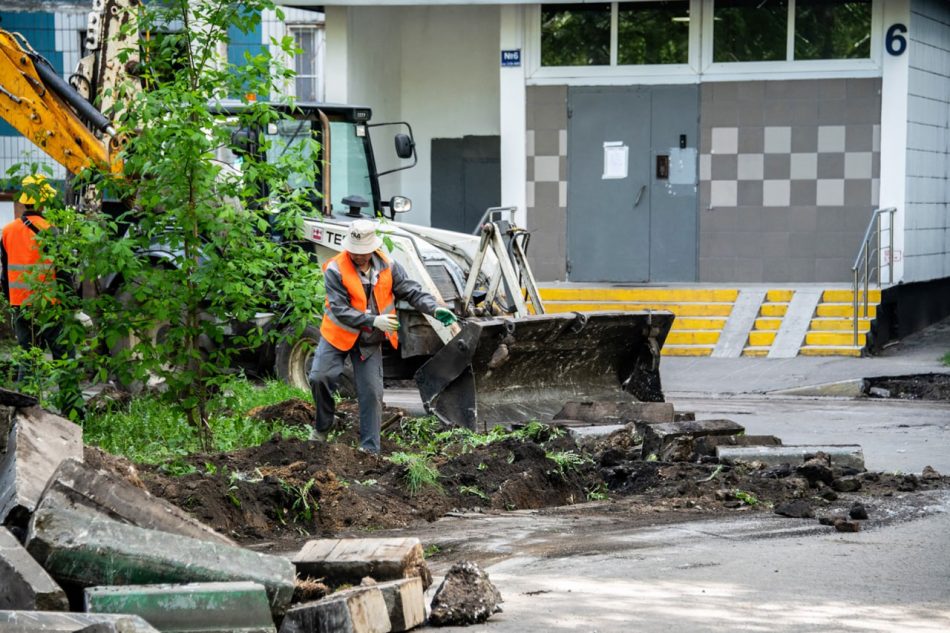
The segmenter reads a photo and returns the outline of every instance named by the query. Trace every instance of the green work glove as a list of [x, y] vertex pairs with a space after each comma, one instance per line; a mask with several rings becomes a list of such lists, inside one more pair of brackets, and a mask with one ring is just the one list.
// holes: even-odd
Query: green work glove
[[439, 307], [435, 311], [433, 316], [445, 326], [449, 326], [457, 322], [457, 317], [449, 310], [447, 308]]

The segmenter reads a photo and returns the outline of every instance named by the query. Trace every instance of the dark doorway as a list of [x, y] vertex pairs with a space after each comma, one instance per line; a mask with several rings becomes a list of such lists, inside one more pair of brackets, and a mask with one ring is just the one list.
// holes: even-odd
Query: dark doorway
[[500, 204], [501, 190], [500, 163], [500, 136], [466, 136], [462, 138], [432, 139], [431, 197], [432, 201], [431, 225], [438, 228], [469, 233], [473, 232], [486, 209]]

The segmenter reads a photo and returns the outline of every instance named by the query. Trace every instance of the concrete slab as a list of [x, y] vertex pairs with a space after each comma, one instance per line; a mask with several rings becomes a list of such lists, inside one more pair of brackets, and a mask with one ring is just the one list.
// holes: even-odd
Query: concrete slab
[[407, 631], [423, 624], [426, 620], [424, 589], [420, 578], [416, 577], [379, 583], [375, 585], [382, 593], [385, 602], [393, 632]]
[[107, 472], [94, 469], [74, 459], [63, 460], [52, 476], [43, 496], [58, 494], [64, 498], [56, 503], [62, 505], [80, 505], [110, 517], [136, 526], [229, 545], [236, 545], [231, 539], [214, 531], [171, 503], [153, 496], [147, 491], [132, 485], [123, 479]]
[[712, 357], [723, 358], [740, 358], [767, 292], [766, 288], [747, 288], [739, 290], [739, 295], [717, 341], [716, 345], [711, 354]]
[[80, 631], [114, 633], [159, 633], [159, 631], [140, 617], [131, 615], [63, 613], [54, 612], [5, 610], [0, 612], [0, 630], [4, 633], [79, 633]]
[[233, 582], [229, 583], [199, 583], [176, 585], [142, 585], [90, 587], [84, 590], [85, 610], [90, 613], [109, 613], [138, 615], [164, 633], [274, 633], [276, 629], [273, 622], [265, 589], [262, 585], [251, 582]]
[[280, 633], [389, 633], [391, 629], [387, 608], [382, 592], [376, 586], [366, 586], [338, 592], [319, 601], [305, 603], [288, 610], [281, 624]]
[[330, 585], [357, 584], [367, 575], [377, 581], [385, 581], [417, 576], [421, 578], [425, 588], [433, 582], [418, 538], [403, 538], [349, 539], [319, 539], [308, 541], [292, 560], [299, 575], [323, 579]]
[[0, 609], [15, 610], [69, 611], [69, 606], [66, 594], [6, 528], [0, 527]]
[[861, 446], [855, 445], [787, 445], [783, 446], [760, 446], [740, 447], [720, 446], [716, 448], [719, 459], [750, 462], [758, 461], [768, 465], [776, 465], [788, 463], [794, 466], [803, 463], [805, 455], [821, 452], [828, 454], [831, 459], [831, 465], [837, 467], [848, 467], [862, 470], [866, 467]]
[[287, 609], [294, 591], [294, 567], [286, 558], [257, 553], [243, 548], [194, 539], [124, 524], [86, 510], [53, 506], [46, 498], [30, 521], [27, 549], [57, 582], [83, 587], [107, 585], [250, 581], [259, 583], [266, 588], [272, 613], [278, 617]]
[[714, 420], [698, 420], [653, 424], [642, 422], [636, 423], [636, 430], [643, 440], [643, 455], [660, 454], [678, 438], [686, 436], [696, 437], [736, 435], [745, 431], [743, 426], [731, 420], [722, 419]]
[[82, 428], [68, 420], [48, 412], [39, 407], [17, 409], [17, 415], [7, 441], [7, 450], [0, 458], [0, 524], [18, 524], [25, 523], [29, 513], [33, 512], [50, 477], [63, 460], [73, 458], [82, 461]]
[[586, 422], [590, 424], [622, 424], [637, 421], [664, 422], [672, 422], [674, 418], [673, 405], [665, 402], [657, 403], [621, 401], [574, 401], [566, 403], [559, 413], [555, 415], [553, 421], [563, 419]]

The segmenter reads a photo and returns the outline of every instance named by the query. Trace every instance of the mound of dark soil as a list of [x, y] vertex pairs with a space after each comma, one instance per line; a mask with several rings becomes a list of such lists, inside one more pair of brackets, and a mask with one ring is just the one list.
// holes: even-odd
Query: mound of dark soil
[[901, 376], [879, 377], [865, 378], [862, 385], [864, 395], [874, 398], [891, 398], [915, 400], [950, 400], [950, 373], [946, 374], [921, 374]]

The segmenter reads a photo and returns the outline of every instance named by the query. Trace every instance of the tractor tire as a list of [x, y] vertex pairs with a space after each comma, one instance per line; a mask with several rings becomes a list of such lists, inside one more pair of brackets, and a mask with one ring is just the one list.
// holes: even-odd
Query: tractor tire
[[[274, 372], [281, 380], [294, 387], [310, 392], [311, 389], [308, 378], [313, 360], [315, 350], [321, 339], [319, 328], [309, 324], [300, 335], [294, 335], [294, 327], [287, 327], [282, 333], [282, 339], [277, 345], [275, 351], [275, 363]], [[339, 382], [338, 391], [342, 396], [349, 398], [355, 397], [355, 386], [351, 361], [347, 359], [344, 366], [344, 370]]]

